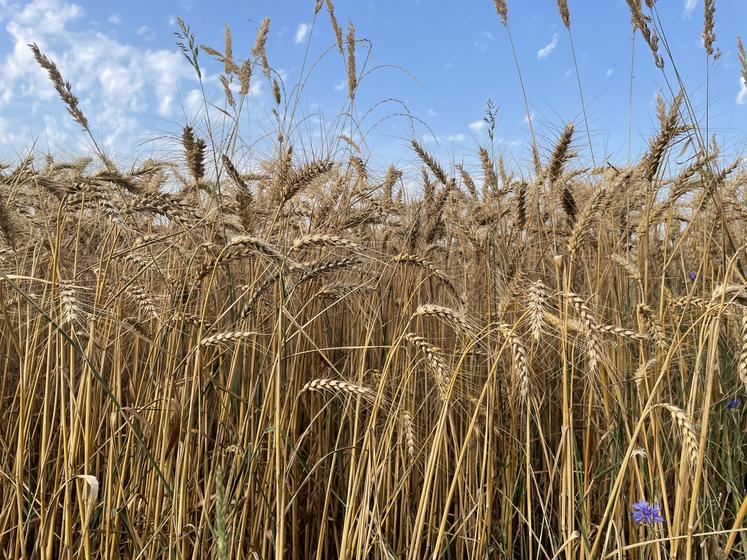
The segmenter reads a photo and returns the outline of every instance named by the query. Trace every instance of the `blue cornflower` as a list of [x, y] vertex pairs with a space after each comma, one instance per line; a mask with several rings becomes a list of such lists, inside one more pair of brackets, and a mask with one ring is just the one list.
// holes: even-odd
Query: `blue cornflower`
[[695, 271], [690, 271], [689, 274], [689, 279], [694, 282], [697, 276], [697, 275]]
[[641, 500], [641, 501], [634, 503], [632, 507], [633, 510], [632, 515], [634, 521], [638, 524], [646, 524], [663, 523], [664, 519], [660, 511], [659, 504], [655, 502], [652, 504], [645, 500]]
[[740, 406], [741, 402], [742, 402], [740, 398], [735, 398], [731, 400], [729, 400], [726, 404], [727, 411], [728, 410], [733, 410]]

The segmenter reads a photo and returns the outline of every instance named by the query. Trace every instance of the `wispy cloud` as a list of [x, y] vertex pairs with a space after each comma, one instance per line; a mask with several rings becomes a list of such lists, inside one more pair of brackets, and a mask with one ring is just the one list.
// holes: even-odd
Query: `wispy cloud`
[[684, 5], [683, 14], [689, 17], [691, 15], [695, 8], [697, 3], [697, 0], [684, 0]]
[[537, 58], [541, 60], [546, 58], [554, 51], [558, 44], [560, 36], [558, 33], [554, 33], [551, 42], [537, 52]]
[[485, 128], [486, 124], [484, 120], [478, 120], [473, 122], [468, 125], [468, 128], [475, 133], [479, 132]]
[[299, 45], [305, 40], [308, 35], [310, 28], [308, 24], [304, 23], [299, 23], [294, 37], [294, 44]]
[[736, 100], [736, 104], [741, 105], [747, 103], [747, 83], [744, 78], [740, 78], [741, 88], [737, 95]]
[[462, 142], [466, 140], [466, 138], [465, 134], [461, 133], [456, 133], [458, 134], [453, 134], [449, 135], [444, 138], [447, 142]]
[[333, 89], [336, 91], [341, 91], [346, 88], [347, 82], [346, 80], [343, 80], [338, 83], [334, 85]]
[[605, 77], [607, 77], [607, 78], [611, 77], [614, 72], [614, 69], [612, 68], [608, 68], [605, 73]]
[[119, 25], [121, 22], [121, 18], [118, 14], [114, 14], [108, 17], [108, 22], [109, 22], [114, 25]]

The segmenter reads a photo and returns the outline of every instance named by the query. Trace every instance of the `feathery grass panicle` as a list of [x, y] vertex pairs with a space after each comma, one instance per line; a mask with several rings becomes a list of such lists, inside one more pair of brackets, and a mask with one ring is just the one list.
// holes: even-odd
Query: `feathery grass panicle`
[[508, 21], [507, 5], [505, 0], [494, 0], [495, 8], [497, 13], [500, 17], [503, 25], [507, 25]]
[[340, 27], [336, 18], [333, 4], [331, 0], [325, 0], [330, 22], [332, 26], [335, 37], [337, 47], [341, 56], [344, 56], [343, 42], [343, 38], [342, 31]]
[[742, 40], [739, 35], [737, 38], [738, 57], [740, 64], [741, 72], [741, 76], [743, 83], [744, 87], [747, 87], [747, 53], [743, 44]]
[[260, 60], [262, 65], [263, 73], [269, 80], [271, 70], [266, 51], [266, 46], [267, 38], [269, 33], [270, 21], [270, 17], [265, 17], [262, 21], [258, 30], [254, 47], [252, 49], [252, 54], [255, 58]]
[[558, 0], [558, 6], [559, 10], [564, 26], [568, 29], [570, 29], [571, 22], [570, 17], [569, 9], [567, 0]]
[[47, 71], [49, 78], [54, 86], [59, 96], [66, 105], [69, 113], [73, 118], [84, 130], [89, 131], [89, 126], [88, 121], [79, 106], [79, 99], [73, 94], [71, 84], [63, 79], [62, 75], [54, 62], [45, 56], [37, 45], [38, 44], [34, 43], [29, 45], [38, 64]]
[[659, 38], [655, 28], [652, 30], [649, 26], [650, 18], [644, 15], [640, 4], [640, 0], [626, 0], [631, 11], [632, 21], [635, 29], [639, 30], [647, 43], [653, 55], [656, 66], [659, 68], [664, 68], [664, 59], [659, 53]]
[[351, 21], [349, 22], [346, 40], [347, 50], [347, 75], [348, 95], [351, 102], [354, 101], [357, 87], [357, 77], [355, 51], [355, 28]]
[[715, 0], [704, 0], [704, 29], [702, 35], [703, 44], [706, 51], [709, 56], [714, 56], [714, 48], [713, 46], [716, 38], [715, 33]]

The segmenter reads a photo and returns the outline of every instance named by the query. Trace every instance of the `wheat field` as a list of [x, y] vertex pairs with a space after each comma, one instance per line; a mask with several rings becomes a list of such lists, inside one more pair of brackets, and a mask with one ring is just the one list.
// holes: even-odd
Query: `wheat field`
[[[39, 47], [30, 47], [93, 149], [70, 162], [37, 153], [3, 167], [0, 177], [0, 501], [0, 555], [4, 558], [157, 558], [422, 559], [510, 558], [577, 559], [745, 558], [747, 349], [747, 170], [706, 134], [694, 115], [686, 88], [659, 99], [658, 128], [640, 157], [629, 165], [592, 165], [575, 154], [587, 141], [584, 123], [569, 123], [551, 144], [533, 142], [527, 174], [510, 173], [491, 146], [478, 146], [479, 166], [444, 165], [415, 138], [409, 146], [417, 171], [370, 166], [368, 152], [352, 134], [330, 139], [331, 155], [311, 155], [298, 144], [286, 116], [289, 103], [264, 49], [271, 21], [264, 19], [249, 59], [234, 59], [229, 28], [222, 48], [203, 47], [180, 19], [180, 47], [197, 72], [207, 59], [223, 64], [229, 127], [184, 126], [181, 153], [127, 168], [105, 156], [69, 83]], [[272, 84], [277, 122], [270, 157], [249, 169], [235, 156], [237, 126], [252, 79]], [[331, 1], [319, 2], [314, 13], [330, 25], [331, 54], [345, 58], [351, 106], [358, 87], [355, 29], [338, 24]], [[665, 57], [646, 5], [629, 0], [633, 24], [661, 65]], [[706, 1], [704, 45], [713, 54], [713, 2]], [[508, 6], [496, 0], [497, 19], [509, 29]], [[559, 0], [561, 22], [571, 30], [569, 7]], [[741, 69], [747, 81], [747, 61], [740, 40]]]

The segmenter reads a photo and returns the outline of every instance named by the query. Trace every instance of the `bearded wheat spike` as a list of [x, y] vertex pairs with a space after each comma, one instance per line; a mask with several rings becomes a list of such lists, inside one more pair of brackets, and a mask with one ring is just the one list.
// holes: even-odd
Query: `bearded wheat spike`
[[412, 416], [408, 411], [402, 410], [400, 414], [406, 447], [409, 458], [413, 460], [415, 456], [415, 441]]
[[200, 341], [200, 345], [205, 346], [214, 346], [243, 341], [250, 339], [259, 334], [259, 333], [251, 331], [231, 331], [220, 333], [204, 338]]
[[61, 282], [60, 285], [59, 294], [61, 305], [61, 314], [60, 325], [62, 326], [76, 322], [80, 316], [81, 312], [80, 306], [77, 299], [75, 287], [71, 282]]
[[655, 358], [651, 358], [646, 362], [642, 363], [636, 370], [633, 377], [637, 390], [640, 390], [642, 385], [645, 380], [649, 370], [656, 362]]
[[411, 319], [422, 316], [432, 316], [437, 318], [444, 322], [457, 331], [469, 336], [474, 336], [477, 330], [476, 326], [469, 320], [460, 313], [450, 308], [434, 304], [421, 304], [412, 315]]
[[641, 315], [646, 322], [649, 330], [652, 333], [657, 346], [662, 349], [666, 348], [666, 334], [663, 327], [656, 318], [653, 309], [646, 304], [638, 304], [637, 309], [637, 313]]
[[339, 236], [323, 234], [308, 234], [295, 239], [291, 247], [291, 251], [297, 251], [321, 247], [337, 247], [355, 250], [361, 248], [357, 244], [345, 238]]
[[688, 452], [688, 457], [691, 467], [695, 466], [697, 462], [699, 454], [699, 443], [697, 433], [689, 416], [685, 411], [671, 404], [667, 403], [660, 405], [670, 412], [674, 421], [680, 430], [684, 441], [684, 444]]
[[546, 287], [541, 280], [535, 280], [530, 286], [528, 294], [528, 304], [530, 331], [534, 340], [539, 341], [541, 337], [545, 323], [544, 313], [546, 308], [547, 294]]
[[527, 355], [526, 350], [514, 328], [507, 324], [503, 323], [499, 323], [498, 328], [500, 332], [509, 342], [511, 350], [514, 369], [519, 378], [519, 395], [523, 402], [528, 397], [530, 386], [530, 375]]
[[414, 265], [423, 268], [442, 281], [459, 300], [462, 303], [466, 303], [466, 294], [459, 291], [453, 281], [442, 271], [425, 259], [414, 254], [402, 253], [394, 257], [393, 262], [397, 263]]
[[452, 375], [440, 348], [431, 344], [424, 338], [412, 333], [408, 333], [404, 336], [406, 340], [422, 351], [431, 370], [435, 379], [440, 399], [444, 402], [448, 402], [449, 391]]
[[309, 280], [337, 270], [353, 266], [362, 262], [360, 258], [354, 257], [335, 260], [324, 260], [306, 264], [307, 269], [301, 276], [296, 284], [296, 287]]
[[601, 349], [601, 345], [597, 336], [598, 325], [586, 303], [581, 297], [569, 291], [566, 295], [568, 300], [581, 318], [586, 342], [587, 355], [589, 368], [592, 372], [596, 372], [602, 354]]
[[371, 388], [340, 380], [319, 378], [308, 382], [302, 387], [301, 392], [312, 391], [310, 392], [328, 391], [363, 397], [372, 401], [375, 397], [375, 391]]
[[738, 368], [739, 378], [747, 392], [747, 310], [745, 310], [742, 315], [741, 320], [741, 352], [740, 352]]
[[569, 253], [574, 256], [586, 237], [593, 221], [603, 206], [607, 193], [604, 188], [599, 188], [578, 216], [573, 228], [567, 244]]

